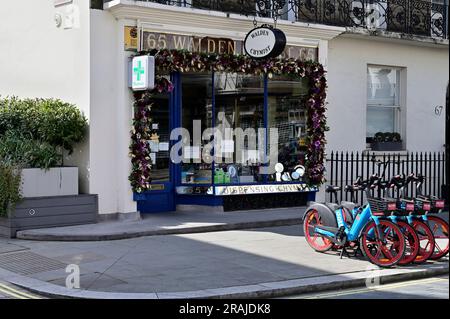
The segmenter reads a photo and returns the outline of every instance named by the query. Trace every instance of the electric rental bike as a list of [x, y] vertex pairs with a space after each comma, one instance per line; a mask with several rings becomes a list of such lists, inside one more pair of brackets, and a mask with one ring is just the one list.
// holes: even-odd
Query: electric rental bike
[[[430, 229], [434, 237], [435, 244], [432, 253], [428, 258], [432, 260], [437, 260], [447, 255], [449, 251], [449, 223], [437, 215], [443, 213], [445, 202], [444, 200], [434, 196], [426, 196], [422, 195], [422, 189], [425, 179], [423, 175], [414, 176], [412, 173], [404, 182], [403, 188], [401, 190], [401, 200], [408, 201], [411, 209], [412, 207], [411, 202], [414, 202], [414, 214], [424, 222]], [[416, 183], [416, 197], [412, 198], [406, 198], [404, 190], [411, 182]], [[399, 182], [400, 188], [402, 186]]]
[[[350, 245], [359, 248], [367, 259], [374, 264], [381, 267], [391, 267], [397, 264], [404, 257], [406, 246], [404, 237], [399, 227], [390, 221], [372, 213], [370, 202], [364, 206], [351, 224], [347, 223], [345, 216], [349, 214], [342, 206], [330, 203], [314, 203], [306, 209], [303, 219], [303, 225], [305, 237], [309, 245], [315, 250], [319, 252], [325, 252], [331, 249], [335, 245], [342, 247], [341, 256], [346, 251], [346, 247]], [[358, 180], [353, 187], [365, 191], [369, 198], [370, 195], [370, 189], [378, 177], [373, 175], [369, 180], [365, 181]], [[327, 187], [337, 189], [334, 185]]]
[[[372, 196], [367, 197], [374, 215], [378, 215], [382, 218], [386, 218], [398, 226], [401, 230], [405, 238], [405, 244], [406, 244], [404, 257], [399, 261], [398, 265], [406, 265], [414, 262], [418, 255], [420, 250], [420, 242], [419, 237], [413, 226], [401, 218], [402, 214], [396, 209], [396, 200], [389, 198], [376, 198]], [[350, 193], [352, 202], [342, 201], [341, 205], [350, 212], [353, 218], [361, 211], [362, 207], [355, 204], [354, 192], [358, 190], [351, 186], [346, 186], [345, 191]], [[393, 182], [386, 183], [379, 179], [375, 181], [373, 186], [377, 187], [385, 193], [387, 189], [389, 189]]]

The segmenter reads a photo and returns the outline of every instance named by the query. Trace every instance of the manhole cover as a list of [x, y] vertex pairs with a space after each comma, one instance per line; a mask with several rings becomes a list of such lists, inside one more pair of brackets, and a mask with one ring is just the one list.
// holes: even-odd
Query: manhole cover
[[24, 275], [29, 275], [43, 272], [56, 270], [65, 269], [67, 265], [63, 263], [29, 251], [20, 252], [5, 254], [0, 255], [0, 268], [19, 274]]

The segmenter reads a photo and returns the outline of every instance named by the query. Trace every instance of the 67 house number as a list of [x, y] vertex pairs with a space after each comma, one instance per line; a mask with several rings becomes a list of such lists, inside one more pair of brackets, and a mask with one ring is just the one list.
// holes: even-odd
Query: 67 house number
[[223, 314], [228, 314], [232, 315], [237, 314], [243, 315], [245, 316], [253, 314], [270, 314], [271, 310], [270, 308], [270, 304], [224, 304], [222, 309], [220, 308], [214, 308], [214, 306], [199, 306], [191, 305], [190, 306], [188, 302], [185, 306], [181, 306], [179, 312], [181, 314], [200, 314], [205, 315], [209, 318], [215, 312], [220, 312]]

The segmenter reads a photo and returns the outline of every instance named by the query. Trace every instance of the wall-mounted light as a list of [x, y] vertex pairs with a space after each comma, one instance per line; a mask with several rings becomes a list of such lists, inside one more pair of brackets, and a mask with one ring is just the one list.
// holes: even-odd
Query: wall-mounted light
[[59, 27], [57, 28], [61, 27], [63, 21], [62, 16], [60, 13], [56, 13], [54, 17], [55, 21], [56, 27]]

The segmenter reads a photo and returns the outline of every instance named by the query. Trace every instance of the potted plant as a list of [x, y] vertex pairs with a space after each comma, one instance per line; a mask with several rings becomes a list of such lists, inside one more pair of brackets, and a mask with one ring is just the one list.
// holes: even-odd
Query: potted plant
[[371, 146], [372, 150], [375, 151], [398, 151], [402, 150], [402, 142], [401, 135], [398, 133], [383, 132], [380, 132], [376, 133], [372, 141]]
[[23, 229], [70, 225], [96, 221], [97, 200], [95, 195], [78, 195], [78, 168], [64, 166], [64, 157], [72, 153], [75, 145], [84, 139], [87, 129], [87, 121], [85, 117], [74, 105], [53, 99], [29, 99], [21, 100], [14, 97], [0, 100], [0, 194], [0, 235], [14, 237], [16, 231]]

